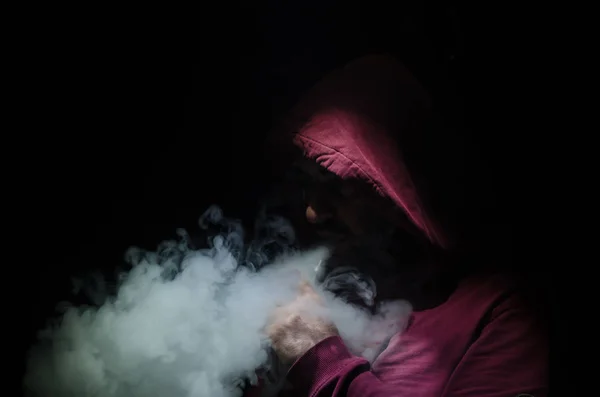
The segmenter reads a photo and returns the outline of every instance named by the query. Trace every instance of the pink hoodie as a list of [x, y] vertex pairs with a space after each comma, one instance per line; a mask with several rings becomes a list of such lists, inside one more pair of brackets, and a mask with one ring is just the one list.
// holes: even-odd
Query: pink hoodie
[[[446, 302], [434, 308], [414, 313], [406, 332], [392, 338], [388, 346], [371, 366], [366, 360], [352, 355], [338, 336], [326, 339], [310, 350], [293, 365], [287, 377], [298, 396], [322, 397], [419, 396], [473, 396], [484, 397], [530, 395], [542, 397], [547, 395], [547, 343], [507, 281], [498, 276], [465, 279]], [[432, 130], [426, 127], [429, 114], [429, 98], [407, 70], [394, 59], [383, 56], [370, 56], [358, 60], [331, 75], [311, 90], [286, 119], [284, 132], [306, 156], [343, 178], [362, 178], [369, 181], [379, 193], [389, 197], [405, 211], [415, 228], [436, 245], [448, 249], [456, 245], [457, 235], [448, 215], [448, 203], [456, 203], [447, 187], [452, 168], [446, 161], [452, 158], [451, 149], [432, 136]], [[444, 167], [440, 167], [440, 156], [444, 157]]]

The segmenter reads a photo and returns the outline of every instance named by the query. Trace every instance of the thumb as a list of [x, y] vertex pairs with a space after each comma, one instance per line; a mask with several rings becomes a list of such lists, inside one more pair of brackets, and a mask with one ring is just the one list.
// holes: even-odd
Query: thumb
[[312, 285], [306, 280], [302, 280], [298, 288], [300, 293], [300, 296], [310, 298], [322, 303], [322, 299], [321, 297]]

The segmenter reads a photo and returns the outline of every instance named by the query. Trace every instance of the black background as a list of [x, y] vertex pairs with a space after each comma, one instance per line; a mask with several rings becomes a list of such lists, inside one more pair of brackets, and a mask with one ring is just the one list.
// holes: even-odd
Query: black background
[[264, 185], [268, 184], [260, 150], [261, 141], [273, 123], [323, 74], [363, 54], [382, 51], [398, 55], [429, 91], [451, 130], [467, 139], [474, 153], [486, 162], [484, 183], [495, 187], [488, 211], [513, 231], [512, 243], [506, 241], [506, 249], [523, 271], [536, 276], [551, 291], [550, 269], [519, 250], [520, 242], [533, 240], [519, 237], [521, 233], [539, 234], [533, 207], [545, 182], [531, 153], [543, 152], [539, 147], [540, 104], [549, 91], [540, 89], [544, 84], [549, 57], [546, 48], [552, 34], [525, 33], [519, 13], [471, 8], [453, 1], [445, 4], [329, 1], [268, 1], [252, 4], [229, 4], [223, 9], [204, 8], [181, 26], [129, 17], [117, 25], [96, 22], [97, 29], [78, 35], [86, 21], [78, 22], [76, 28], [53, 27], [51, 35], [40, 34], [36, 47], [42, 52], [28, 77], [36, 82], [26, 93], [34, 109], [26, 113], [20, 135], [22, 156], [11, 164], [18, 173], [15, 191], [26, 219], [23, 232], [27, 265], [19, 267], [35, 284], [25, 287], [27, 314], [20, 340], [24, 349], [55, 304], [68, 293], [68, 275], [97, 267], [111, 269], [131, 244], [152, 248], [161, 240], [172, 237], [176, 227], [195, 228], [198, 216], [212, 203], [219, 203], [229, 215], [249, 218]]

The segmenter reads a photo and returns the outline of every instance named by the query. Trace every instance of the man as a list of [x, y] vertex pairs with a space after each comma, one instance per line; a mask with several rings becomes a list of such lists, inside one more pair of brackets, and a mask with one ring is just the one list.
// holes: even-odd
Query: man
[[[379, 299], [404, 298], [412, 303], [414, 312], [407, 328], [401, 335], [394, 336], [372, 364], [350, 353], [333, 325], [321, 319], [298, 314], [295, 302], [274, 312], [267, 330], [281, 361], [292, 365], [287, 377], [295, 396], [327, 397], [410, 396], [472, 396], [485, 397], [529, 395], [547, 396], [547, 346], [541, 330], [509, 279], [487, 272], [473, 272], [479, 265], [483, 268], [488, 260], [477, 247], [475, 215], [469, 213], [475, 193], [467, 189], [459, 171], [461, 159], [450, 138], [432, 127], [429, 99], [407, 70], [394, 59], [384, 56], [371, 56], [355, 61], [329, 76], [311, 90], [294, 109], [273, 137], [279, 153], [288, 158], [287, 141], [302, 152], [304, 159], [298, 165], [305, 182], [294, 184], [303, 190], [295, 198], [303, 201], [303, 221], [296, 219], [301, 237], [309, 237], [311, 230], [334, 248], [330, 266], [351, 261], [375, 279]], [[297, 299], [316, 299], [315, 293], [305, 286]]]

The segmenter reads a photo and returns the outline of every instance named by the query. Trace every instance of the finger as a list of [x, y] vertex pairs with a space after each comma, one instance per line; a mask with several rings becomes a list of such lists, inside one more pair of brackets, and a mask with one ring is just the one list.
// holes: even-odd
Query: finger
[[322, 297], [317, 291], [309, 282], [305, 281], [303, 281], [299, 288], [300, 292], [300, 298], [312, 300], [319, 303], [323, 303], [323, 299]]
[[302, 279], [300, 283], [298, 288], [300, 293], [304, 295], [304, 294], [308, 294], [313, 292], [314, 290], [307, 280], [306, 279]]

